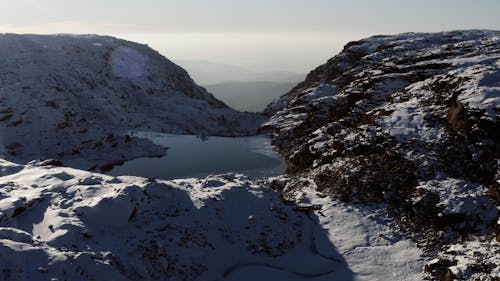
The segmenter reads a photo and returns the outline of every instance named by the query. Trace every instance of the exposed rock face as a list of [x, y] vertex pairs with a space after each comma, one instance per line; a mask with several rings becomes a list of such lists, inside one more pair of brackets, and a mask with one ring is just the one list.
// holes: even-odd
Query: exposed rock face
[[[272, 117], [261, 129], [272, 131], [274, 143], [288, 161], [288, 174], [313, 179], [317, 189], [344, 200], [352, 200], [367, 203], [387, 203], [389, 213], [401, 220], [401, 226], [430, 249], [437, 245], [452, 243], [469, 235], [478, 235], [486, 240], [494, 238], [494, 224], [498, 216], [497, 211], [500, 174], [499, 164], [500, 148], [500, 31], [457, 31], [432, 34], [405, 34], [393, 36], [377, 36], [347, 44], [341, 53], [311, 72], [303, 82], [269, 106], [265, 112]], [[472, 271], [456, 266], [449, 271], [434, 272], [435, 276], [469, 278]], [[494, 276], [495, 268], [483, 274]]]
[[62, 160], [64, 164], [85, 168], [92, 165], [103, 165], [141, 156], [163, 154], [163, 150], [146, 141], [127, 138], [124, 133], [129, 130], [137, 130], [189, 134], [226, 135], [245, 135], [255, 133], [262, 119], [256, 115], [237, 112], [215, 98], [203, 88], [196, 85], [184, 70], [147, 46], [110, 37], [61, 35], [49, 36], [2, 34], [0, 38], [0, 154], [2, 158], [22, 162], [31, 160], [52, 158]]

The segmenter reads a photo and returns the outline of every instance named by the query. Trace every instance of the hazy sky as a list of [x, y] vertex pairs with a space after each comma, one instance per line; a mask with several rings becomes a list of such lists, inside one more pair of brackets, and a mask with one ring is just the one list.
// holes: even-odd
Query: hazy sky
[[148, 44], [173, 60], [202, 60], [233, 64], [254, 68], [280, 69], [305, 72], [336, 54], [346, 42], [377, 34], [390, 34], [411, 31], [437, 31], [459, 29], [500, 29], [500, 0], [348, 0], [341, 1], [331, 0], [120, 0], [0, 0], [0, 32], [25, 33], [91, 33], [112, 35]]

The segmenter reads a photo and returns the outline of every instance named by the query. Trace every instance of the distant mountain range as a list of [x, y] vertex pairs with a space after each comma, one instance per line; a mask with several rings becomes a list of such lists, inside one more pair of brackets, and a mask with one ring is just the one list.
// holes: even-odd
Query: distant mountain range
[[195, 82], [201, 85], [205, 85], [218, 84], [228, 82], [254, 82], [259, 81], [282, 82], [291, 82], [302, 81], [305, 77], [306, 74], [283, 70], [277, 70], [255, 71], [244, 67], [226, 64], [205, 61], [191, 60], [175, 60], [175, 63], [186, 69]]
[[290, 91], [299, 82], [283, 82], [261, 81], [256, 81], [252, 82], [226, 82], [215, 84], [205, 86], [207, 90], [213, 94], [217, 98], [224, 101], [225, 103], [234, 108], [241, 111], [258, 112], [262, 112], [269, 103]]
[[191, 77], [198, 83], [203, 86], [216, 97], [237, 110], [253, 112], [262, 112], [268, 104], [279, 97], [285, 94], [301, 81], [305, 79], [306, 74], [282, 70], [258, 71], [253, 70], [244, 67], [207, 61], [185, 60], [176, 60], [176, 62], [188, 71]]

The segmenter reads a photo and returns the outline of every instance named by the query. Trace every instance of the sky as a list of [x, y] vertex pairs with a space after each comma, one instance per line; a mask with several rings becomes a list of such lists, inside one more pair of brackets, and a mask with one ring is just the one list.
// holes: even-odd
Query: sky
[[172, 60], [207, 61], [241, 66], [256, 70], [285, 70], [305, 73], [338, 53], [347, 42], [378, 34], [393, 34], [405, 32], [430, 32], [461, 29], [500, 29], [500, 1], [496, 0], [345, 0], [341, 1], [333, 0], [118, 0], [0, 0], [0, 32], [49, 34], [58, 33], [77, 33], [109, 35], [148, 44]]

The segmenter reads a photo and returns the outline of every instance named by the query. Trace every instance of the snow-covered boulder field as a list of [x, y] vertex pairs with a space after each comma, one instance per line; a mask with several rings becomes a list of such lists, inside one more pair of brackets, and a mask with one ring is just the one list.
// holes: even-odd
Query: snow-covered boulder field
[[237, 112], [215, 98], [203, 88], [196, 85], [185, 71], [146, 45], [139, 44], [111, 37], [91, 35], [30, 35], [0, 34], [0, 154], [2, 158], [25, 163], [33, 159], [57, 159], [68, 165], [85, 169], [106, 167], [118, 162], [143, 156], [158, 156], [166, 152], [150, 142], [125, 135], [128, 130], [138, 130], [185, 134], [227, 135], [232, 136], [254, 134], [262, 121], [261, 117], [255, 114]]
[[0, 160], [0, 281], [79, 280], [232, 280], [236, 281], [253, 280], [312, 280], [319, 281], [344, 280], [421, 280], [422, 259], [420, 250], [393, 230], [390, 223], [376, 220], [381, 217], [371, 210], [360, 212], [353, 208], [331, 200], [313, 190], [302, 196], [298, 204], [285, 200], [275, 191], [262, 185], [257, 185], [240, 175], [211, 176], [204, 179], [187, 179], [168, 181], [151, 181], [143, 178], [127, 177], [113, 177], [65, 167], [43, 166], [38, 161], [23, 166]]
[[[343, 201], [370, 205], [378, 204], [397, 220], [402, 231], [419, 243], [430, 257], [440, 257], [425, 268], [431, 278], [446, 280], [498, 280], [500, 273], [498, 261], [500, 236], [500, 226], [497, 222], [500, 194], [500, 31], [471, 30], [429, 34], [411, 33], [392, 36], [376, 36], [347, 44], [342, 52], [311, 72], [303, 82], [268, 106], [266, 112], [271, 118], [261, 129], [273, 132], [273, 142], [288, 162], [289, 183], [285, 185], [285, 193], [310, 187]], [[463, 257], [473, 252], [474, 257]]]

